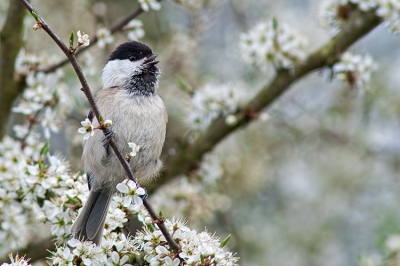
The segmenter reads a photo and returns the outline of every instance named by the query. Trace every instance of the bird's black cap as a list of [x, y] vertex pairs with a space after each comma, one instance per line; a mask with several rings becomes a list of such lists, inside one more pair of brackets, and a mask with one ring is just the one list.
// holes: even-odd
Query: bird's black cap
[[120, 45], [112, 52], [108, 60], [108, 61], [117, 60], [115, 59], [123, 60], [128, 59], [132, 61], [140, 60], [141, 59], [145, 57], [147, 57], [153, 54], [151, 48], [144, 44], [136, 41], [131, 41], [133, 42], [127, 42]]

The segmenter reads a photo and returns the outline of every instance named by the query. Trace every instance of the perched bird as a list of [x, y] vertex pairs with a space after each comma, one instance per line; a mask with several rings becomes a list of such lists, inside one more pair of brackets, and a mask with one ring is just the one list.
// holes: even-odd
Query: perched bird
[[[156, 56], [147, 45], [134, 41], [122, 44], [112, 52], [102, 72], [102, 79], [103, 89], [97, 94], [96, 103], [103, 118], [112, 121], [112, 133], [109, 137], [113, 137], [116, 144], [123, 154], [128, 154], [130, 149], [127, 142], [136, 143], [140, 148], [139, 152], [129, 162], [132, 170], [139, 183], [147, 182], [156, 176], [162, 164], [159, 159], [165, 139], [167, 119], [167, 113], [163, 101], [157, 94], [158, 82], [160, 72], [156, 65], [159, 61], [155, 61]], [[87, 139], [83, 149], [82, 162], [87, 175], [90, 194], [86, 203], [71, 228], [71, 232], [77, 238], [94, 241], [98, 245], [102, 238], [104, 226], [111, 198], [116, 190], [116, 185], [126, 179], [127, 175], [101, 131], [97, 131], [92, 138]], [[92, 121], [94, 129], [99, 125], [96, 119], [93, 120], [93, 112], [89, 112], [88, 118]]]

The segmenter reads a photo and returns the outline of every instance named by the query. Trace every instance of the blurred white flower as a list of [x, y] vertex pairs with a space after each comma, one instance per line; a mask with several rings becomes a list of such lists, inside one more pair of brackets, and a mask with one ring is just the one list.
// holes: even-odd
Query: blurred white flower
[[29, 259], [25, 259], [25, 257], [19, 257], [19, 255], [17, 254], [14, 259], [11, 253], [9, 256], [11, 261], [11, 265], [10, 263], [4, 263], [0, 266], [33, 266], [29, 263]]
[[378, 64], [373, 60], [371, 56], [367, 54], [363, 56], [361, 55], [352, 54], [351, 52], [345, 52], [341, 57], [340, 61], [335, 64], [332, 69], [334, 74], [341, 80], [348, 82], [350, 86], [354, 86], [363, 89], [367, 88], [373, 72], [378, 68]]
[[125, 28], [128, 30], [127, 38], [132, 41], [136, 41], [142, 38], [145, 34], [145, 32], [142, 27], [143, 27], [143, 25], [142, 21], [134, 19], [135, 20], [131, 20]]
[[94, 130], [90, 120], [87, 117], [84, 122], [83, 120], [81, 123], [82, 127], [78, 129], [78, 131], [80, 134], [84, 134], [84, 140], [88, 139], [89, 138], [94, 135]]
[[336, 31], [340, 29], [345, 24], [348, 19], [353, 7], [350, 5], [356, 5], [358, 9], [364, 12], [376, 9], [376, 15], [377, 15], [385, 20], [385, 24], [390, 28], [393, 33], [400, 33], [400, 2], [397, 0], [326, 0], [321, 2], [320, 11], [320, 15], [322, 23]]
[[106, 44], [109, 44], [114, 42], [114, 38], [111, 34], [110, 30], [109, 30], [105, 28], [101, 28], [97, 30], [96, 35], [98, 39], [97, 44], [99, 48], [104, 48]]
[[244, 88], [238, 84], [207, 84], [194, 92], [191, 99], [191, 105], [186, 117], [186, 120], [191, 127], [195, 130], [203, 130], [207, 128], [214, 119], [221, 115], [227, 115], [236, 111], [240, 101], [244, 98]]
[[138, 0], [138, 1], [140, 5], [144, 12], [145, 11], [149, 11], [150, 9], [155, 10], [160, 10], [161, 8], [161, 4], [156, 0]]
[[226, 115], [225, 122], [227, 125], [232, 126], [236, 124], [238, 120], [236, 116], [234, 115], [228, 115], [227, 117]]
[[82, 35], [80, 31], [78, 31], [77, 34], [78, 38], [78, 42], [80, 45], [89, 46], [90, 42], [89, 37], [89, 35], [84, 33]]
[[123, 194], [124, 194], [125, 199], [124, 200], [123, 207], [127, 207], [133, 203], [134, 204], [139, 206], [143, 205], [143, 202], [141, 196], [145, 195], [146, 191], [141, 187], [137, 187], [137, 185], [132, 181], [127, 179], [120, 183], [116, 186], [117, 190]]
[[400, 250], [400, 235], [391, 235], [386, 239], [385, 244], [386, 249], [391, 253], [392, 252], [399, 252]]
[[57, 133], [58, 133], [60, 126], [60, 122], [58, 118], [56, 113], [51, 108], [47, 107], [45, 110], [41, 119], [41, 124], [44, 130], [44, 135], [46, 139], [50, 139], [50, 132]]
[[378, 2], [377, 3], [378, 7], [376, 11], [376, 14], [381, 17], [385, 19], [385, 23], [387, 26], [393, 33], [398, 34], [400, 33], [400, 1], [396, 0], [374, 0]]
[[130, 142], [128, 142], [128, 144], [132, 151], [130, 152], [130, 156], [134, 157], [139, 152], [140, 148], [140, 146], [135, 144], [136, 143]]
[[94, 64], [95, 62], [95, 57], [88, 51], [86, 51], [83, 55], [84, 59], [80, 62], [82, 65], [82, 70], [85, 76], [92, 76], [96, 75], [97, 71], [96, 64]]
[[21, 75], [25, 76], [29, 73], [34, 70], [42, 63], [43, 63], [43, 58], [39, 58], [37, 55], [26, 53], [24, 49], [21, 49], [16, 59], [15, 66], [15, 70], [17, 74], [17, 75]]
[[358, 266], [382, 266], [387, 265], [383, 263], [383, 258], [377, 255], [373, 255], [371, 256], [360, 256], [358, 262]]
[[259, 23], [255, 26], [247, 33], [240, 35], [240, 46], [243, 58], [247, 63], [258, 66], [263, 69], [267, 68], [270, 62], [278, 69], [290, 69], [295, 63], [304, 61], [306, 57], [305, 49], [307, 44], [307, 42], [305, 38], [293, 28], [285, 24], [279, 23], [274, 19], [273, 19]]

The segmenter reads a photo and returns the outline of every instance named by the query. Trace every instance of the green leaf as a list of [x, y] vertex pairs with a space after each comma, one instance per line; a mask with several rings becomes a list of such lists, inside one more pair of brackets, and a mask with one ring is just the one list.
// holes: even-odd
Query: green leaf
[[177, 81], [179, 88], [180, 86], [180, 89], [186, 92], [188, 91], [188, 86], [178, 75], [176, 78], [176, 83]]
[[150, 232], [154, 232], [155, 230], [155, 226], [154, 228], [153, 224], [147, 224], [147, 226], [150, 231]]
[[220, 246], [221, 248], [225, 247], [225, 246], [228, 242], [230, 239], [231, 235], [229, 235], [221, 242]]
[[73, 204], [78, 205], [79, 204], [79, 200], [76, 199], [71, 197], [68, 195], [66, 195], [70, 202], [71, 201]]
[[205, 255], [201, 254], [200, 253], [201, 265], [204, 265], [205, 264], [204, 260], [204, 256]]
[[278, 27], [278, 22], [276, 18], [273, 18], [273, 29], [276, 31]]
[[99, 121], [100, 123], [104, 121], [102, 116], [100, 114], [99, 119]]
[[49, 141], [46, 141], [46, 142], [40, 151], [40, 155], [45, 155], [49, 152], [50, 146]]
[[163, 214], [161, 210], [160, 210], [159, 214], [159, 218], [162, 218], [163, 216]]
[[74, 33], [75, 32], [71, 31], [70, 38], [70, 47], [72, 48], [73, 47], [74, 39]]

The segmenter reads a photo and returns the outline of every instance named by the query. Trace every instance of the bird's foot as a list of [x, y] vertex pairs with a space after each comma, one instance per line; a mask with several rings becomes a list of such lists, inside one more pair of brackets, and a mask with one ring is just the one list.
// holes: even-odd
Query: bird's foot
[[102, 141], [103, 145], [103, 147], [107, 148], [108, 147], [108, 143], [111, 138], [115, 137], [115, 134], [110, 128], [106, 134], [105, 133], [105, 137]]
[[144, 189], [145, 193], [144, 194], [139, 196], [142, 200], [146, 200], [148, 198], [148, 194], [146, 189], [142, 187]]

